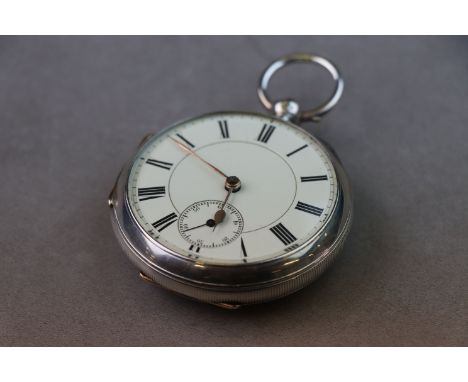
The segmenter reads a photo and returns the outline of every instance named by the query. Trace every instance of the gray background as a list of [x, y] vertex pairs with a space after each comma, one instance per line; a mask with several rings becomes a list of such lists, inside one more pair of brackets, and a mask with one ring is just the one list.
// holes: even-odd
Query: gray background
[[[395, 345], [468, 345], [468, 255], [468, 38], [313, 37], [123, 38], [114, 37], [22, 38], [0, 38], [0, 242], [0, 345]], [[239, 109], [262, 111], [254, 93], [259, 73], [273, 58], [295, 51], [317, 52], [334, 60], [341, 68], [346, 81], [344, 97], [336, 109], [319, 125], [305, 126], [331, 144], [340, 156], [351, 178], [355, 199], [355, 221], [341, 257], [323, 277], [299, 293], [276, 302], [230, 312], [193, 302], [140, 281], [134, 268], [121, 251], [111, 229], [106, 199], [118, 172], [145, 133], [154, 132], [178, 120], [211, 111]], [[295, 96], [305, 105], [319, 101], [331, 89], [325, 72], [300, 65], [294, 70], [285, 70], [272, 85], [276, 96]]]

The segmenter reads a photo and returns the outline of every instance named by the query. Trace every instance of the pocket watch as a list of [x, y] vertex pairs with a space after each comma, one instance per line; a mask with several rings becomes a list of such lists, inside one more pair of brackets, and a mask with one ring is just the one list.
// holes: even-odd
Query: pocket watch
[[[194, 299], [227, 308], [236, 308], [242, 305], [260, 303], [286, 296], [305, 287], [325, 271], [339, 252], [348, 233], [352, 216], [352, 205], [350, 189], [343, 167], [330, 147], [300, 127], [299, 123], [309, 121], [317, 122], [336, 105], [343, 91], [343, 80], [336, 66], [324, 57], [302, 53], [284, 56], [270, 64], [262, 74], [257, 91], [260, 101], [273, 115], [248, 112], [214, 112], [184, 121], [144, 138], [131, 159], [122, 169], [108, 199], [114, 231], [124, 251], [139, 270], [142, 278]], [[268, 84], [273, 74], [287, 64], [314, 63], [326, 68], [334, 80], [334, 91], [328, 100], [314, 109], [302, 111], [297, 102], [289, 99], [272, 102], [267, 93]]]

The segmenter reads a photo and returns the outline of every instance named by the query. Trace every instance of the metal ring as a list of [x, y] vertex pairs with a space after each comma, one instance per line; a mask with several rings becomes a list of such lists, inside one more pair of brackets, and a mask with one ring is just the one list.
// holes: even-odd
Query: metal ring
[[[300, 122], [309, 121], [313, 121], [317, 122], [337, 104], [343, 92], [344, 83], [338, 68], [330, 61], [322, 57], [305, 53], [297, 53], [295, 54], [287, 55], [280, 58], [271, 63], [264, 71], [261, 75], [257, 92], [259, 98], [264, 107], [270, 111], [276, 108], [276, 116], [286, 119], [294, 119]], [[298, 105], [293, 101], [287, 100], [276, 102], [272, 102], [267, 94], [267, 88], [270, 80], [277, 71], [287, 65], [295, 63], [314, 63], [326, 68], [333, 78], [335, 85], [335, 89], [329, 99], [315, 108], [308, 110], [300, 111]], [[276, 107], [278, 104], [279, 108]]]

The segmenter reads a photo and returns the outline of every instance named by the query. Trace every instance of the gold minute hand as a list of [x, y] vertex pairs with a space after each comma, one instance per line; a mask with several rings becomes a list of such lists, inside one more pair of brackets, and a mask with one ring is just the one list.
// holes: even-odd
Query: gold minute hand
[[175, 142], [180, 148], [192, 155], [196, 157], [218, 173], [226, 179], [228, 177], [226, 174], [210, 163], [208, 162], [194, 151], [191, 149], [186, 145], [170, 136], [168, 137]]

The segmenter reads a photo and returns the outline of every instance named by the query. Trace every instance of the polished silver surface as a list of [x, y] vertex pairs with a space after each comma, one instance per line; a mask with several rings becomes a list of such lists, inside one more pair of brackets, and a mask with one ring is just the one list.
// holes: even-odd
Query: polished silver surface
[[[296, 53], [281, 57], [273, 62], [265, 69], [260, 78], [257, 90], [258, 97], [265, 108], [270, 111], [274, 112], [276, 116], [284, 120], [292, 121], [298, 123], [310, 121], [317, 122], [337, 104], [342, 94], [344, 86], [343, 80], [337, 66], [327, 59], [316, 55], [305, 53]], [[317, 64], [325, 68], [331, 75], [335, 83], [335, 87], [332, 95], [325, 102], [314, 108], [307, 110], [303, 110], [296, 101], [287, 99], [273, 102], [267, 93], [269, 82], [274, 74], [283, 67], [297, 63], [310, 63]]]
[[[150, 237], [138, 223], [130, 208], [127, 187], [129, 174], [139, 150], [131, 161], [123, 168], [111, 193], [109, 202], [113, 227], [121, 245], [131, 260], [145, 276], [166, 288], [197, 300], [217, 304], [239, 305], [258, 303], [282, 297], [302, 288], [319, 276], [329, 265], [338, 253], [349, 230], [352, 214], [351, 194], [346, 176], [340, 162], [330, 150], [313, 137], [326, 153], [331, 161], [336, 173], [338, 188], [338, 197], [329, 218], [320, 231], [304, 244], [282, 256], [267, 261], [232, 265], [216, 265], [182, 256], [165, 247]], [[152, 139], [167, 133], [167, 128]], [[292, 128], [303, 130], [298, 126], [288, 123]], [[240, 112], [236, 114], [260, 115], [259, 114]]]

